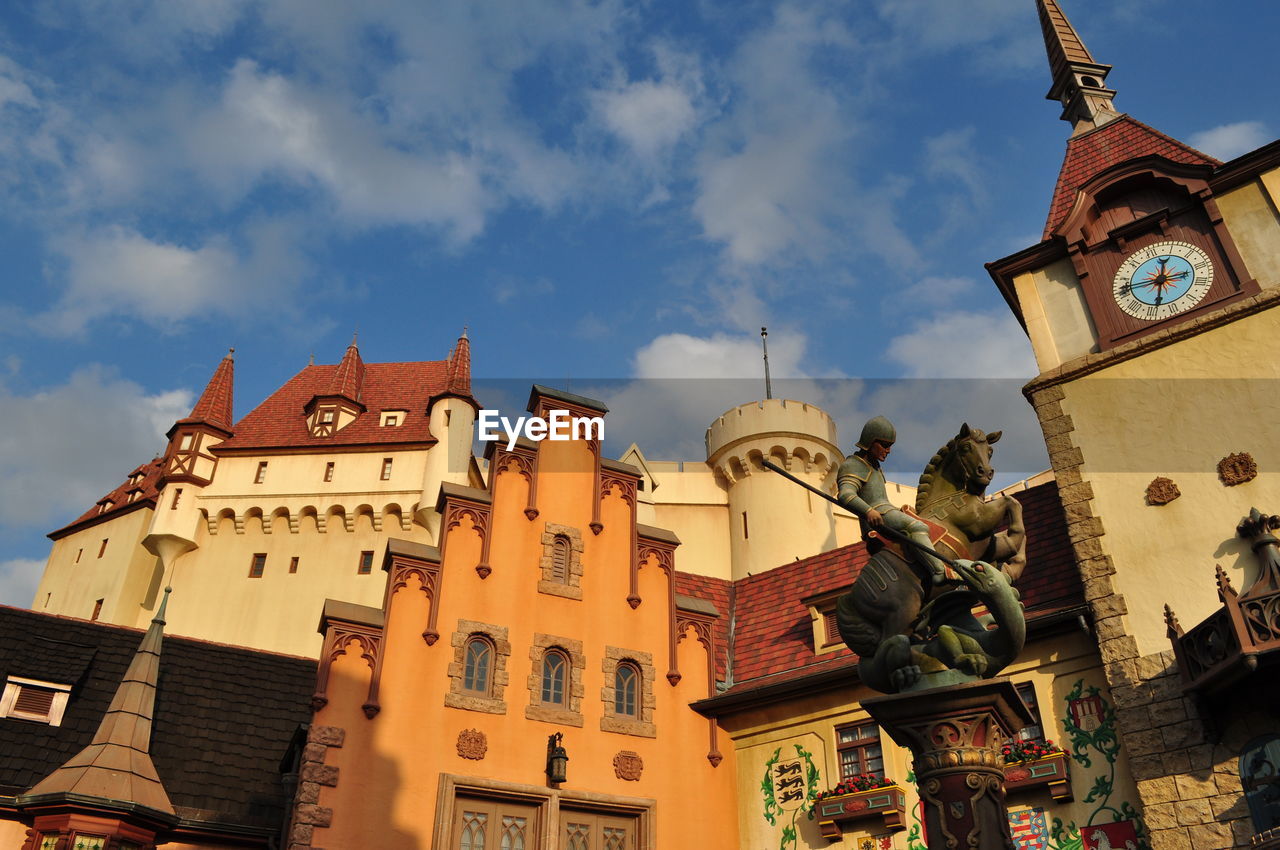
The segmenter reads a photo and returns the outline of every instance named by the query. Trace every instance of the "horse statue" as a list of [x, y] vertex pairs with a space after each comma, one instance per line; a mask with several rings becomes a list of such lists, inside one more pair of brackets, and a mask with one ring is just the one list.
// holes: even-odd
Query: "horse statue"
[[[872, 554], [850, 591], [837, 602], [839, 634], [859, 657], [859, 675], [867, 685], [886, 694], [993, 676], [1010, 663], [1025, 644], [1025, 621], [1017, 590], [1012, 586], [1025, 568], [1025, 535], [1021, 503], [1005, 495], [987, 501], [983, 496], [995, 473], [989, 462], [1001, 431], [986, 433], [967, 424], [932, 457], [920, 478], [914, 512], [902, 510], [928, 527], [933, 550], [949, 562], [942, 580], [935, 580], [921, 559], [872, 530], [866, 534]], [[980, 618], [973, 613], [975, 606], [985, 606], [987, 613]]]

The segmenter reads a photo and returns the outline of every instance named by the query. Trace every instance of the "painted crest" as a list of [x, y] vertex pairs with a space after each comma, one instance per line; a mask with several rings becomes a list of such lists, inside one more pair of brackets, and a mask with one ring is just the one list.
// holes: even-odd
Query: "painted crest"
[[1049, 840], [1049, 834], [1045, 812], [1043, 808], [1033, 808], [1009, 813], [1010, 832], [1017, 850], [1046, 850], [1050, 847]]
[[1099, 692], [1069, 700], [1068, 709], [1073, 722], [1076, 727], [1086, 733], [1093, 732], [1101, 726], [1103, 721], [1104, 707], [1103, 700]]
[[806, 797], [804, 764], [800, 758], [781, 761], [773, 765], [771, 774], [774, 786], [774, 794], [777, 805], [782, 811], [792, 811], [804, 805]]
[[1081, 829], [1084, 850], [1135, 850], [1139, 847], [1138, 838], [1135, 826], [1132, 821], [1126, 820], [1108, 824], [1087, 826]]

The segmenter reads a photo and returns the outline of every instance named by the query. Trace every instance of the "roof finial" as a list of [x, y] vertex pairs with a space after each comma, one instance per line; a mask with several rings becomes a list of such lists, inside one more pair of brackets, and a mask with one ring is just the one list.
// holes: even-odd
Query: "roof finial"
[[350, 344], [351, 347], [358, 347], [358, 325], [353, 332], [353, 336], [352, 340]]
[[308, 366], [315, 366], [315, 361], [314, 352], [312, 351], [309, 355]]
[[229, 351], [227, 356], [233, 358], [235, 353], [235, 349], [232, 345], [232, 347], [229, 347]]
[[1055, 0], [1036, 0], [1041, 25], [1053, 82], [1046, 99], [1062, 102], [1063, 108], [1061, 118], [1073, 124], [1073, 135], [1099, 127], [1120, 116], [1112, 103], [1115, 93], [1103, 84], [1112, 66], [1097, 63]]
[[464, 324], [463, 330], [460, 338], [468, 338], [468, 325]]

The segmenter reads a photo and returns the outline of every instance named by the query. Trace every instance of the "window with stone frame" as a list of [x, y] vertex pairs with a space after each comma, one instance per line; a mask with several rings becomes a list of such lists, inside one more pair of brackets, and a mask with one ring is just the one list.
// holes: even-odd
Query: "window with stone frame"
[[583, 674], [586, 665], [582, 641], [557, 636], [535, 634], [530, 649], [531, 670], [528, 680], [529, 700], [525, 712], [526, 718], [567, 726], [580, 727], [584, 724], [581, 704], [584, 693]]
[[884, 775], [884, 760], [878, 725], [873, 722], [865, 722], [840, 726], [836, 728], [837, 752], [841, 779], [864, 774]]
[[648, 737], [656, 737], [656, 727], [653, 721], [655, 670], [651, 653], [607, 646], [603, 665], [606, 686], [601, 690], [605, 713], [601, 720], [601, 729], [605, 731]]
[[581, 580], [583, 569], [582, 559], [583, 545], [581, 532], [573, 527], [547, 522], [541, 537], [543, 550], [540, 560], [541, 575], [538, 585], [539, 592], [578, 600], [582, 599]]
[[505, 689], [509, 682], [508, 664], [511, 652], [507, 627], [467, 620], [459, 620], [457, 629], [450, 639], [455, 655], [448, 667], [450, 690], [445, 695], [445, 705], [455, 708], [498, 714], [506, 714]]

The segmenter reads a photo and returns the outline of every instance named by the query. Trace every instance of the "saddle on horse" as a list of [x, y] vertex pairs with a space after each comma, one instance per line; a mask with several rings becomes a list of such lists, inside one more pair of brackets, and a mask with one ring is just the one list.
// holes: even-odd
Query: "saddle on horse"
[[[928, 527], [930, 543], [939, 554], [953, 558], [970, 559], [969, 547], [959, 538], [943, 526], [918, 514], [911, 507], [904, 505], [900, 509], [910, 516], [921, 521]], [[918, 563], [912, 550], [900, 543], [889, 539], [875, 530], [868, 528], [865, 537], [869, 554], [873, 555], [884, 549], [888, 549], [910, 564]], [[945, 580], [960, 582], [962, 579], [950, 566], [946, 566], [944, 572]]]

